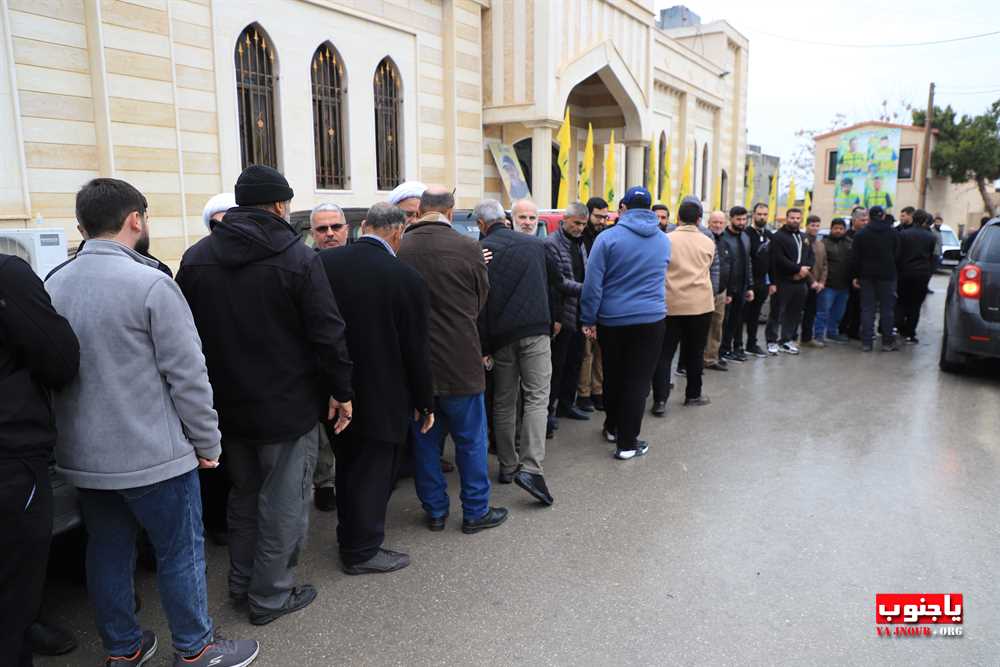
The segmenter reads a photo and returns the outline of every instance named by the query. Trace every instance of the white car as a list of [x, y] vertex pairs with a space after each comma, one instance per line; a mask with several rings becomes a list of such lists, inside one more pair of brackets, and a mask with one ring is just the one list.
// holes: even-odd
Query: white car
[[957, 236], [952, 228], [947, 225], [942, 225], [940, 229], [942, 246], [942, 258], [941, 267], [950, 270], [958, 266], [961, 260], [961, 245]]

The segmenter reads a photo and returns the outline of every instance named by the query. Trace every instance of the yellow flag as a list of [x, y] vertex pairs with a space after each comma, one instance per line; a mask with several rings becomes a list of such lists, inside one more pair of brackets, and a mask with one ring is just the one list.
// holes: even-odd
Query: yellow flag
[[693, 193], [692, 177], [693, 167], [693, 157], [690, 152], [686, 155], [680, 191], [678, 197], [677, 207], [678, 209], [683, 198]]
[[713, 192], [711, 206], [711, 211], [721, 210], [721, 177], [716, 176], [713, 188]]
[[786, 219], [787, 217], [787, 210], [791, 208], [795, 207], [795, 201], [797, 196], [795, 184], [794, 177], [791, 177], [790, 183], [788, 197], [786, 201]]
[[568, 107], [567, 107], [563, 123], [557, 134], [557, 141], [559, 145], [559, 149], [557, 161], [561, 176], [560, 180], [557, 203], [557, 208], [564, 209], [568, 206], [569, 174], [569, 166], [571, 135], [570, 116]]
[[615, 153], [614, 130], [611, 133], [610, 142], [606, 147], [604, 170], [604, 198], [607, 202], [612, 209], [616, 198], [615, 186], [616, 178], [616, 162]]
[[663, 163], [661, 169], [662, 186], [659, 193], [659, 202], [670, 206], [672, 202], [671, 165], [671, 145], [668, 140], [664, 156]]
[[811, 191], [807, 190], [806, 192], [803, 209], [803, 219], [807, 220], [810, 214], [811, 210]]
[[654, 134], [654, 137], [650, 144], [649, 151], [649, 157], [646, 181], [646, 189], [650, 192], [651, 199], [654, 198], [657, 190], [657, 160], [658, 156], [656, 151], [657, 143]]
[[588, 123], [588, 132], [586, 141], [578, 191], [578, 201], [586, 202], [591, 196], [592, 182], [592, 178], [594, 163], [593, 134], [592, 125]]
[[755, 192], [754, 188], [755, 174], [754, 163], [752, 160], [748, 162], [747, 173], [747, 187], [745, 193], [745, 207], [748, 211], [752, 209]]
[[775, 222], [777, 210], [777, 203], [778, 171], [770, 178], [770, 187], [768, 204], [769, 210], [767, 222], [771, 223]]

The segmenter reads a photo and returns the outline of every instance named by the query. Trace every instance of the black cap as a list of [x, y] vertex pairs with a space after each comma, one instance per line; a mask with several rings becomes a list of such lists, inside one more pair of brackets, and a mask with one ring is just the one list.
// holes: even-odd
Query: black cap
[[874, 206], [869, 209], [869, 216], [871, 220], [875, 221], [882, 220], [885, 215], [885, 211], [883, 207], [879, 206]]
[[273, 168], [261, 165], [251, 165], [244, 170], [237, 180], [235, 187], [235, 197], [237, 205], [241, 206], [265, 204], [290, 201], [293, 197], [294, 193], [283, 175]]

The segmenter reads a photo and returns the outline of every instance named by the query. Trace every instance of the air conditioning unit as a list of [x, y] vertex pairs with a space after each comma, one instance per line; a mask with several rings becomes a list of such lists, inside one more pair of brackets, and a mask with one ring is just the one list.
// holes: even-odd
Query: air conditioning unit
[[25, 229], [0, 229], [0, 253], [12, 255], [24, 259], [43, 280], [50, 271], [60, 264], [66, 261], [68, 256], [65, 232], [61, 229]]

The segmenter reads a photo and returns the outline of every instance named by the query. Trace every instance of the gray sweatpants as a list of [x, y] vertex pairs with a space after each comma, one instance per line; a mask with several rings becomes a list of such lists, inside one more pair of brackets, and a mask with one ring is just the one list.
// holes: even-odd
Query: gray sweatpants
[[263, 612], [281, 609], [286, 602], [294, 585], [294, 569], [305, 543], [308, 523], [313, 471], [318, 453], [319, 429], [319, 424], [295, 441], [266, 445], [253, 445], [225, 440], [223, 444], [232, 485], [228, 506], [230, 563], [229, 594], [236, 597], [248, 596], [251, 611]]
[[[550, 337], [545, 335], [523, 338], [500, 349], [494, 355], [494, 398], [493, 402], [494, 430], [500, 467], [504, 473], [514, 472], [521, 464], [526, 472], [541, 474], [545, 452], [545, 437], [552, 369]], [[523, 401], [523, 420], [521, 424], [520, 457], [515, 446], [519, 391]]]
[[313, 476], [313, 485], [317, 489], [335, 486], [335, 457], [325, 429], [321, 427], [319, 431], [319, 438], [318, 457]]

